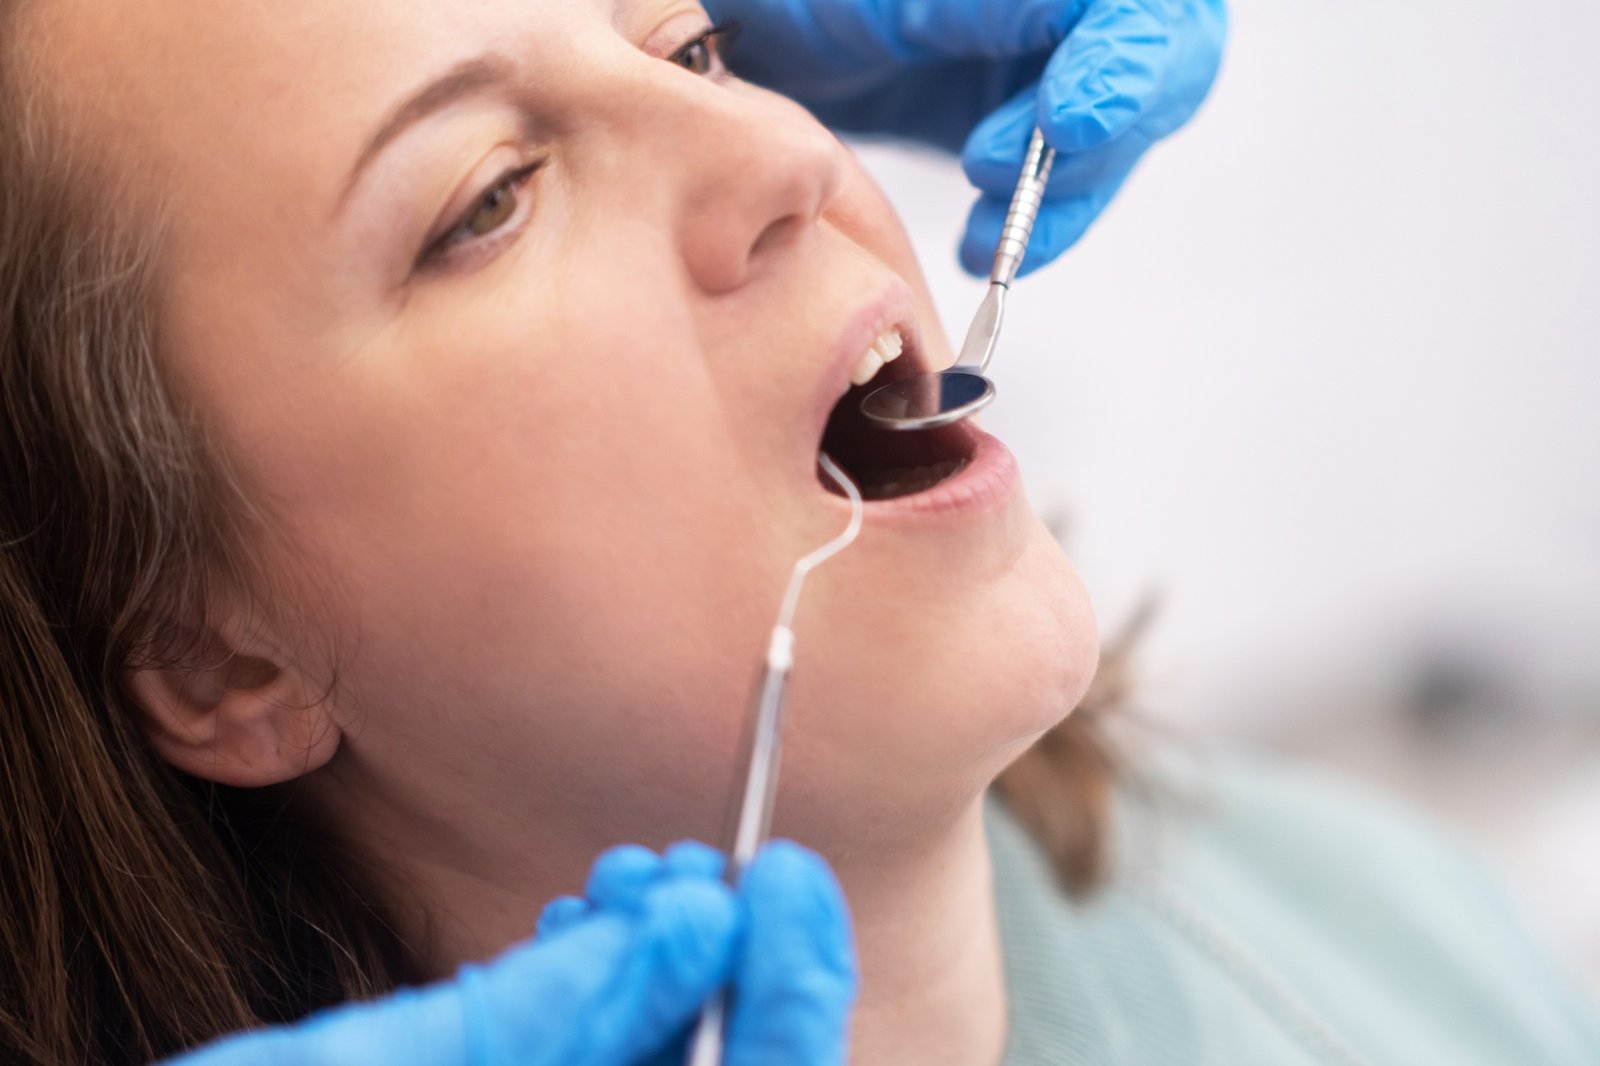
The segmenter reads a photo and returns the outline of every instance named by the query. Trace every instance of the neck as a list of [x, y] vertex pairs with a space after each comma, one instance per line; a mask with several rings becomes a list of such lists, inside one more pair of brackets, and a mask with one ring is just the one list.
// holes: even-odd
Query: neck
[[[861, 991], [851, 1023], [851, 1066], [993, 1066], [1001, 1059], [1006, 1033], [1006, 1002], [981, 795], [952, 823], [889, 854], [879, 849], [843, 857], [833, 864], [849, 900], [861, 972]], [[496, 866], [488, 853], [428, 854], [434, 849], [396, 849], [390, 853], [407, 855], [400, 871], [415, 897], [430, 901], [427, 909], [397, 912], [403, 936], [422, 953], [425, 977], [447, 977], [464, 961], [486, 958], [530, 933], [540, 905], [555, 895], [576, 890], [595, 855], [582, 841], [550, 839], [539, 842], [525, 853], [541, 856], [538, 872], [523, 867], [512, 877], [483, 877]]]
[[858, 868], [838, 870], [850, 900], [862, 972], [862, 990], [851, 1029], [852, 1066], [899, 1066], [905, 1064], [992, 1066], [1001, 1059], [1006, 1033], [1006, 1001], [986, 839], [983, 830], [980, 799], [943, 838], [912, 854], [887, 863], [878, 855]]

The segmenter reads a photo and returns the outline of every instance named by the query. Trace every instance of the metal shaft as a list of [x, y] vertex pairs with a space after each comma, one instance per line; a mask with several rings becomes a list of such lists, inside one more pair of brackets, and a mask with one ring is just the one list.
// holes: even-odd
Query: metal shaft
[[[792, 669], [793, 631], [781, 624], [772, 631], [766, 663], [757, 691], [757, 705], [746, 743], [742, 770], [743, 788], [731, 813], [726, 832], [724, 882], [736, 889], [741, 874], [769, 833], [780, 762], [782, 720], [789, 677]], [[727, 1000], [725, 989], [719, 991], [703, 1010], [691, 1040], [687, 1066], [717, 1066], [721, 1063]]]
[[[841, 489], [850, 502], [850, 519], [844, 531], [794, 564], [769, 641], [744, 740], [742, 765], [737, 780], [741, 780], [725, 831], [726, 864], [723, 875], [725, 882], [736, 890], [742, 874], [768, 836], [776, 793], [781, 751], [782, 726], [789, 679], [793, 669], [794, 634], [792, 624], [805, 578], [811, 571], [854, 542], [861, 529], [864, 516], [863, 498], [854, 482], [825, 452], [818, 455], [819, 468]], [[703, 1008], [689, 1045], [687, 1066], [721, 1066], [728, 995], [720, 990]]]
[[1046, 145], [1041, 131], [1035, 127], [1025, 158], [1023, 168], [1004, 222], [990, 279], [991, 283], [1008, 287], [1015, 277], [1024, 257], [1034, 223], [1044, 195], [1046, 184], [1056, 153]]

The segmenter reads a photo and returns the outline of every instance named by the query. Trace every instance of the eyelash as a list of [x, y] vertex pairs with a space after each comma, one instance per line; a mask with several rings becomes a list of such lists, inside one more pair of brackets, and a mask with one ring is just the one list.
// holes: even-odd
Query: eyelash
[[[511, 220], [487, 234], [475, 235], [468, 230], [473, 217], [499, 193], [523, 189], [544, 162], [540, 161], [518, 167], [504, 173], [480, 194], [457, 221], [440, 237], [426, 246], [418, 258], [417, 268], [427, 268], [441, 264], [460, 247], [471, 244], [482, 245], [504, 235], [511, 225]], [[695, 48], [707, 48], [709, 68], [702, 76], [715, 77], [726, 75], [725, 52], [737, 35], [739, 26], [736, 20], [728, 20], [708, 27], [681, 45], [666, 57], [668, 61], [681, 65]], [[513, 218], [522, 211], [522, 203], [519, 199]]]
[[730, 19], [711, 25], [683, 44], [667, 57], [669, 61], [678, 62], [692, 49], [703, 46], [708, 47], [708, 56], [712, 68], [707, 72], [708, 76], [726, 75], [726, 52], [731, 48], [739, 33], [740, 25], [738, 21]]
[[[493, 240], [505, 231], [509, 222], [486, 234], [476, 235], [470, 233], [470, 224], [477, 212], [487, 206], [497, 193], [523, 189], [544, 161], [519, 166], [505, 172], [481, 193], [445, 233], [425, 247], [419, 256], [417, 266], [423, 268], [440, 265], [461, 247]], [[522, 213], [524, 201], [519, 198], [514, 210], [513, 219]]]

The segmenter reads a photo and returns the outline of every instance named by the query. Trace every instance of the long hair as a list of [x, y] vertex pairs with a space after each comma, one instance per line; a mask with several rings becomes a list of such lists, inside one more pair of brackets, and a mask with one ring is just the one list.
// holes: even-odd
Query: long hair
[[233, 530], [243, 511], [196, 424], [165, 385], [157, 362], [152, 292], [158, 225], [138, 231], [112, 216], [103, 179], [78, 157], [40, 93], [31, 92], [17, 39], [17, 0], [0, 4], [0, 196], [0, 900], [0, 1060], [10, 1063], [145, 1062], [231, 1030], [299, 1016], [320, 1005], [392, 987], [404, 974], [393, 936], [358, 886], [359, 870], [276, 790], [233, 790], [189, 778], [157, 759], [120, 683], [127, 668], [193, 652], [174, 640], [168, 622], [203, 612], [211, 574], [236, 572]]
[[[163, 377], [155, 318], [161, 226], [111, 209], [105, 174], [74, 150], [66, 123], [25, 68], [17, 0], [0, 0], [0, 901], [0, 1060], [10, 1063], [144, 1062], [231, 1031], [295, 1018], [327, 1004], [379, 993], [411, 978], [412, 961], [373, 900], [355, 850], [334, 840], [281, 789], [235, 790], [187, 777], [157, 758], [121, 685], [128, 669], [197, 654], [172, 636], [174, 620], [202, 616], [218, 574], [249, 587], [239, 532], [250, 508], [196, 419]], [[1066, 885], [1091, 884], [1103, 860], [1100, 827], [1110, 764], [1096, 740], [1096, 716], [1079, 714], [1052, 732], [1001, 779], [1002, 792], [1053, 851]]]
[[[1152, 722], [1128, 719], [1128, 698], [1134, 686], [1133, 655], [1155, 613], [1156, 599], [1147, 597], [1104, 645], [1096, 675], [1073, 713], [1044, 734], [1004, 771], [993, 785], [996, 793], [1045, 851], [1062, 890], [1077, 898], [1087, 897], [1105, 882], [1114, 861], [1110, 842], [1114, 784], [1123, 783], [1146, 796], [1161, 792], [1154, 781], [1134, 773], [1141, 747], [1131, 727], [1149, 728]], [[1130, 727], [1117, 732], [1113, 725]]]

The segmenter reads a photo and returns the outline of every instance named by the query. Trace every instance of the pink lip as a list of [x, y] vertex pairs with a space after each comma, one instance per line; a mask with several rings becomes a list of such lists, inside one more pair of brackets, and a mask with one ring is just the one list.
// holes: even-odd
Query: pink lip
[[[1020, 471], [1014, 456], [1002, 441], [968, 421], [957, 425], [969, 436], [972, 452], [971, 460], [960, 472], [927, 490], [895, 498], [866, 501], [865, 521], [874, 525], [925, 525], [931, 520], [963, 518], [992, 509], [1015, 495], [1020, 488]], [[848, 511], [848, 501], [843, 497], [822, 489], [841, 511]]]
[[[1020, 473], [1013, 453], [998, 439], [967, 420], [954, 428], [967, 434], [973, 454], [967, 466], [956, 475], [927, 490], [896, 498], [866, 502], [865, 519], [875, 525], [928, 524], [931, 520], [960, 518], [993, 508], [1019, 493]], [[851, 317], [836, 342], [812, 414], [809, 440], [820, 441], [831, 410], [850, 384], [849, 373], [874, 340], [891, 326], [900, 326], [907, 334], [908, 351], [900, 359], [914, 359], [923, 372], [933, 368], [921, 364], [922, 342], [913, 290], [897, 276]], [[818, 485], [819, 489], [844, 510], [848, 501]], [[815, 478], [814, 465], [807, 473]]]
[[889, 327], [899, 325], [912, 335], [905, 337], [910, 350], [902, 358], [921, 352], [920, 330], [915, 319], [916, 305], [913, 292], [903, 280], [894, 277], [873, 300], [856, 311], [840, 334], [831, 354], [814, 407], [809, 427], [811, 442], [820, 441], [830, 413], [850, 383], [850, 372], [872, 343]]

